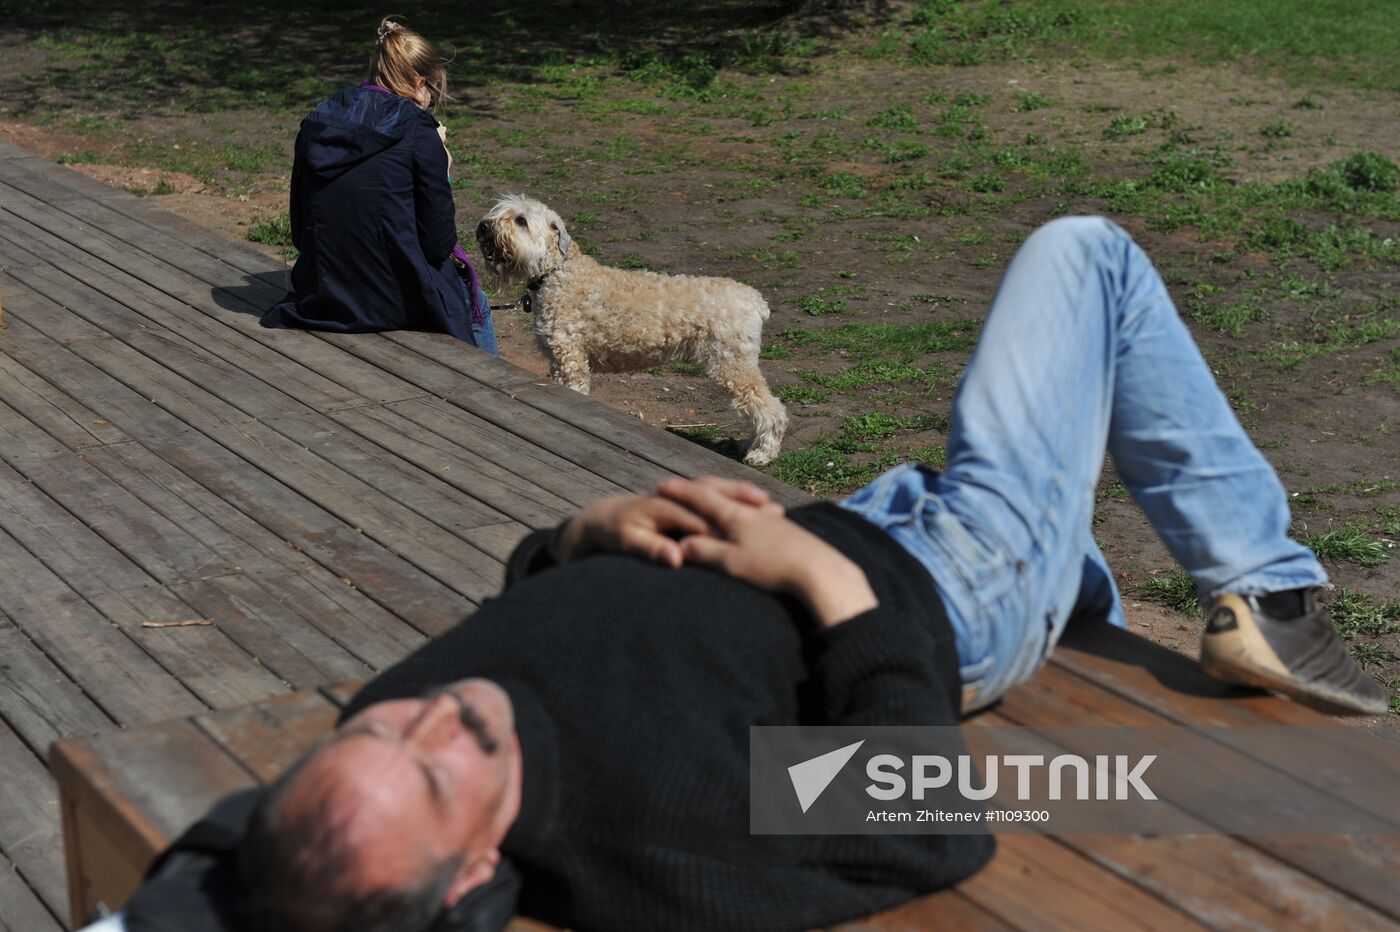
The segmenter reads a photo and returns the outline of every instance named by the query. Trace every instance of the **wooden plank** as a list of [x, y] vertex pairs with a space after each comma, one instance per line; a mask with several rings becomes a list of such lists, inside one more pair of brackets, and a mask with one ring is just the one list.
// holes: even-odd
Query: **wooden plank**
[[324, 696], [313, 690], [303, 690], [253, 705], [196, 716], [194, 722], [261, 783], [272, 782], [314, 745], [316, 741], [334, 729], [340, 710]]
[[[300, 377], [302, 367], [269, 361], [265, 352], [252, 353], [215, 335], [200, 333], [197, 347], [175, 335], [175, 331], [186, 329], [190, 313], [153, 314], [144, 309], [141, 314], [84, 286], [73, 284], [54, 268], [20, 278], [51, 300], [68, 303], [68, 309], [90, 323], [199, 384], [210, 387], [217, 397], [275, 428], [304, 446], [333, 432], [335, 425], [320, 412], [343, 408], [359, 400], [348, 394], [326, 392], [322, 384], [340, 388], [317, 374], [315, 385]], [[468, 517], [471, 527], [483, 530], [466, 536], [495, 557], [503, 557], [524, 532], [518, 528], [502, 528], [500, 533], [488, 525], [503, 524], [513, 515], [490, 508]], [[486, 470], [493, 467], [468, 453], [476, 461], [458, 474], [473, 477], [473, 482], [457, 486], [460, 492], [500, 490]], [[419, 513], [451, 520], [452, 514], [468, 506], [468, 500], [455, 495], [449, 500], [438, 500]], [[554, 521], [513, 497], [506, 499], [535, 526]], [[340, 444], [319, 444], [337, 456], [371, 449], [360, 442], [346, 443], [343, 437]], [[426, 490], [419, 473], [409, 477], [413, 495], [421, 496]], [[304, 413], [297, 421], [271, 415], [288, 409]], [[413, 501], [400, 489], [383, 489], [412, 507]], [[347, 467], [353, 474], [363, 474], [364, 464], [358, 461]], [[401, 432], [390, 442], [411, 443], [415, 440]], [[226, 369], [221, 363], [232, 359], [239, 369]], [[516, 487], [526, 485], [500, 470]], [[151, 332], [146, 316], [161, 329]], [[290, 424], [300, 428], [292, 432], [282, 429]], [[208, 359], [209, 352], [218, 353], [221, 359]], [[384, 449], [394, 451], [396, 446], [381, 444]], [[395, 462], [388, 467], [403, 472]], [[261, 379], [261, 385], [243, 374]], [[201, 367], [217, 371], [199, 372]]]
[[75, 279], [99, 291], [119, 284], [139, 292], [152, 289], [278, 354], [301, 364], [308, 370], [328, 376], [335, 373], [335, 382], [371, 402], [397, 401], [420, 394], [403, 382], [338, 351], [305, 331], [263, 329], [256, 318], [261, 313], [252, 305], [211, 287], [180, 269], [55, 211], [47, 204], [0, 185], [0, 190], [9, 192], [0, 211], [0, 239], [40, 254]]
[[0, 855], [0, 929], [4, 932], [62, 932], [63, 927], [29, 887], [12, 862]]
[[953, 889], [919, 898], [894, 909], [864, 919], [837, 925], [830, 932], [905, 932], [918, 929], [956, 930], [962, 932], [1008, 932], [1016, 928]]
[[1281, 702], [1266, 693], [1227, 685], [1205, 674], [1196, 661], [1106, 623], [1088, 621], [1069, 625], [1050, 662], [1086, 679], [1109, 692], [1155, 707], [1168, 699], [1162, 713], [1184, 724], [1234, 725], [1328, 724], [1332, 719], [1294, 702]]
[[62, 793], [66, 840], [73, 879], [69, 886], [73, 921], [82, 922], [100, 901], [115, 911], [121, 908], [153, 859], [181, 831], [200, 817], [221, 797], [254, 784], [253, 778], [215, 745], [212, 740], [189, 721], [175, 721], [126, 732], [114, 732], [87, 739], [58, 742], [50, 752], [50, 767]]
[[12, 143], [0, 141], [0, 160], [33, 159], [38, 157], [35, 154]]
[[483, 385], [495, 388], [590, 433], [599, 438], [624, 448], [663, 468], [689, 475], [708, 473], [746, 479], [766, 488], [783, 504], [796, 505], [811, 501], [812, 497], [761, 472], [704, 449], [677, 436], [639, 424], [637, 419], [551, 382], [542, 384], [534, 377], [521, 382], [517, 374], [524, 371], [484, 353], [453, 353], [450, 339], [438, 334], [396, 332], [385, 334], [386, 339], [404, 346]]
[[[711, 453], [674, 436], [640, 431], [625, 416], [600, 406], [590, 406], [598, 408], [589, 419], [588, 429], [597, 435], [627, 448], [642, 447], [641, 452], [659, 466], [680, 462], [688, 473], [711, 472], [742, 477], [766, 486], [792, 503], [808, 500], [805, 495], [766, 476]], [[456, 341], [441, 335], [403, 332], [383, 335], [388, 339], [399, 342], [462, 372], [462, 359], [480, 357], [472, 365], [472, 372], [485, 384], [498, 387], [525, 384], [534, 376], [484, 354], [470, 352]], [[208, 284], [217, 285], [226, 278], [226, 269], [206, 257], [191, 260], [193, 266]], [[362, 335], [317, 334], [324, 340], [344, 347], [343, 338], [349, 336], [354, 339]], [[631, 488], [642, 488], [654, 483], [656, 474], [642, 483], [631, 483]], [[110, 219], [105, 222], [114, 229], [125, 229], [119, 220]], [[572, 398], [562, 402], [565, 408], [577, 407]], [[558, 414], [558, 400], [545, 402]], [[572, 420], [580, 415], [572, 408], [565, 417]], [[264, 299], [272, 297], [275, 289], [265, 289]], [[62, 233], [71, 241], [80, 234]], [[253, 303], [257, 310], [265, 309], [266, 304]], [[600, 416], [598, 411], [609, 411], [612, 417]], [[42, 225], [37, 218], [15, 211]], [[76, 206], [68, 205], [66, 209], [77, 210]]]
[[[1115, 695], [1152, 710], [1174, 723], [1211, 726], [1311, 726], [1310, 741], [1274, 749], [1273, 760], [1291, 761], [1291, 770], [1322, 791], [1380, 811], [1393, 811], [1391, 793], [1368, 780], [1356, 781], [1351, 774], [1384, 772], [1395, 760], [1382, 743], [1358, 740], [1351, 730], [1334, 728], [1335, 719], [1294, 702], [1282, 700], [1261, 691], [1233, 687], [1208, 677], [1194, 660], [1106, 624], [1089, 631], [1077, 631], [1063, 650], [1057, 651], [1053, 662], [1063, 669]], [[1318, 759], [1338, 759], [1344, 757], [1353, 764], [1347, 772], [1321, 770], [1314, 765]]]
[[[192, 246], [245, 272], [277, 277], [275, 286], [286, 290], [282, 280], [287, 264], [237, 239], [215, 233], [208, 228], [159, 206], [153, 200], [95, 180], [80, 172], [39, 159], [4, 176], [20, 190], [26, 190], [26, 180], [38, 178], [48, 183], [57, 194], [51, 206], [61, 211], [72, 204], [97, 204], [124, 217], [140, 221], [151, 229], [175, 236], [180, 243]], [[100, 214], [93, 214], [88, 220], [99, 229], [107, 229]]]
[[[1336, 836], [1297, 838], [1282, 836], [1249, 838], [1248, 843], [1284, 863], [1310, 875], [1385, 914], [1400, 919], [1400, 887], [1385, 878], [1400, 876], [1400, 843], [1394, 836]], [[1128, 725], [1160, 727], [1172, 722], [1146, 708], [1106, 692], [1055, 666], [1042, 668], [1035, 681], [1035, 691], [1012, 691], [997, 709], [999, 715], [1021, 725]], [[1182, 736], [1174, 748], [1200, 762], [1197, 776], [1203, 788], [1198, 797], [1219, 799], [1229, 789], [1248, 796], [1258, 806], [1279, 795], [1271, 787], [1286, 788], [1291, 799], [1302, 795], [1297, 776], [1263, 766], [1239, 752], [1196, 735]], [[1351, 802], [1315, 790], [1310, 795], [1312, 810], [1324, 821], [1328, 812], [1335, 812], [1337, 825], [1364, 818], [1364, 811]], [[1194, 811], [1193, 815], [1209, 825], [1211, 813]]]
[[[343, 520], [475, 602], [496, 593], [502, 574], [500, 560], [486, 553], [486, 546], [507, 551], [523, 533], [502, 515], [459, 501], [444, 501], [422, 482], [422, 472], [396, 469], [392, 461], [368, 449], [352, 449], [343, 444], [320, 444], [322, 454], [336, 457], [342, 467], [375, 469], [373, 486], [225, 402], [200, 390], [200, 379], [214, 379], [220, 374], [235, 381], [237, 374], [217, 367], [208, 372], [197, 359], [165, 359], [170, 368], [111, 338], [86, 339], [96, 328], [23, 288], [12, 299], [19, 313], [12, 329], [33, 327], [147, 398], [157, 401], [161, 408], [223, 444], [258, 468], [339, 515]], [[290, 432], [316, 432], [289, 414], [280, 420]], [[199, 369], [187, 379], [176, 374], [175, 369]], [[409, 504], [402, 504], [383, 492], [409, 497]], [[423, 504], [424, 497], [433, 497], [437, 509]], [[436, 520], [452, 522], [451, 532], [437, 524]], [[467, 545], [480, 540], [483, 547]]]
[[1129, 929], [1166, 931], [1209, 928], [1188, 915], [1049, 838], [1032, 835], [1000, 835], [997, 854], [985, 868], [956, 887], [960, 893], [1013, 926], [1026, 929], [1092, 929], [1114, 932]]
[[1, 720], [0, 722], [0, 852], [19, 869], [26, 881], [52, 911], [61, 912], [66, 901], [64, 889], [64, 868], [56, 787], [41, 762]]
[[[626, 487], [602, 477], [451, 402], [434, 396], [386, 405], [384, 409], [401, 415], [416, 428], [428, 431], [460, 446], [469, 447], [478, 455], [577, 506], [585, 505], [601, 497], [628, 491]], [[580, 434], [581, 447], [590, 452], [587, 435]], [[534, 414], [527, 409], [517, 409], [517, 414], [528, 418]], [[372, 415], [376, 409], [366, 409], [366, 413]]]
[[[583, 503], [623, 490], [593, 488], [590, 493], [576, 492], [582, 503], [568, 499], [550, 485], [582, 489], [592, 485], [576, 481], [579, 471], [562, 462], [551, 474], [536, 468], [536, 459], [522, 453], [510, 467], [482, 456], [482, 450], [499, 439], [463, 423], [462, 412], [435, 400], [404, 402], [388, 408], [375, 406], [337, 413], [331, 416], [338, 422], [480, 500], [531, 528], [547, 527], [576, 512]], [[411, 406], [416, 417], [436, 424], [437, 430], [422, 428], [418, 421], [404, 416], [402, 406]], [[455, 434], [458, 440], [447, 439], [446, 434]], [[516, 447], [527, 446], [512, 438]]]
[[61, 527], [80, 559], [90, 555], [100, 562], [129, 560], [147, 574], [131, 581], [133, 587], [149, 585], [152, 580], [162, 583], [224, 575], [234, 571], [232, 565], [194, 540], [178, 526], [140, 506], [139, 502], [76, 454], [66, 452], [51, 457], [18, 462], [15, 469], [0, 463], [0, 496], [15, 502], [12, 511], [0, 519], [14, 534], [25, 523], [51, 533]]
[[115, 723], [5, 615], [0, 614], [0, 717], [37, 753], [61, 737], [91, 734], [111, 729]]
[[[318, 617], [316, 625], [291, 614], [278, 596], [245, 574], [235, 573], [226, 576], [182, 582], [169, 586], [170, 590], [197, 609], [199, 617], [208, 617], [250, 651], [256, 649], [255, 659], [293, 686], [302, 687], [364, 675], [371, 670], [343, 637], [332, 637], [335, 615]], [[219, 708], [233, 703], [210, 703]]]
[[[186, 507], [173, 516], [152, 510], [147, 499], [133, 500], [120, 510], [119, 516], [136, 516], [137, 532], [122, 522], [107, 534], [108, 540], [163, 582], [249, 571], [275, 597], [264, 616], [273, 620], [297, 614], [349, 647], [349, 654], [325, 642], [312, 644], [306, 656], [319, 660], [308, 668], [302, 653], [294, 651], [290, 662], [276, 661], [285, 646], [281, 637], [261, 619], [246, 619], [248, 649], [293, 683], [309, 683], [358, 675], [362, 669], [341, 664], [354, 654], [376, 668], [395, 661], [422, 638], [361, 596], [357, 605], [342, 594], [350, 589], [333, 576], [319, 590], [305, 581], [305, 572], [316, 565], [230, 507], [223, 507], [220, 515], [260, 531], [266, 549], [285, 557], [280, 565], [248, 552], [247, 542], [224, 534], [206, 519], [198, 522]], [[87, 523], [102, 530], [103, 521], [94, 520], [93, 505], [114, 497], [113, 492], [95, 487], [93, 462], [106, 463], [106, 479], [128, 487], [135, 484], [150, 493], [152, 484], [140, 471], [121, 465], [134, 458], [150, 469], [160, 469], [168, 482], [202, 490], [132, 443], [125, 454], [87, 447], [80, 463], [65, 462], [41, 475], [32, 468], [40, 452], [55, 448], [53, 439], [0, 402], [0, 435], [24, 441], [30, 449], [19, 465], [30, 464], [26, 478], [39, 484], [75, 514], [83, 514]], [[196, 589], [213, 597], [213, 605], [197, 596], [189, 600], [199, 614], [222, 617], [244, 600], [231, 601], [219, 581]], [[39, 410], [46, 429], [69, 420], [47, 405]], [[213, 532], [218, 546], [207, 548], [191, 533], [192, 525]], [[150, 561], [159, 553], [173, 554], [167, 561], [175, 566], [163, 572]], [[140, 533], [140, 528], [160, 521], [164, 527], [157, 533]], [[0, 455], [11, 460], [15, 444], [0, 445]], [[12, 370], [36, 378], [7, 358]], [[169, 537], [169, 545], [151, 546], [153, 535], [157, 542]], [[322, 669], [322, 674], [309, 678], [307, 669]], [[47, 447], [30, 437], [33, 433], [45, 439]], [[52, 394], [68, 397], [50, 387]]]
[[127, 725], [172, 718], [201, 711], [203, 707], [194, 694], [118, 629], [6, 532], [0, 529], [0, 577], [6, 581], [0, 588], [0, 608], [30, 639], [71, 677], [79, 682], [108, 715]]
[[424, 632], [443, 630], [459, 621], [473, 604], [399, 557], [369, 543], [362, 534], [310, 500], [257, 469], [225, 447], [193, 429], [79, 357], [17, 322], [6, 337], [8, 353], [33, 372], [43, 372], [50, 382], [70, 395], [84, 398], [103, 419], [123, 426], [132, 437], [179, 471], [187, 475], [308, 556], [338, 578], [350, 579], [365, 593]]
[[[336, 345], [383, 370], [408, 380], [422, 390], [446, 400], [472, 415], [547, 451], [622, 488], [634, 491], [651, 491], [660, 480], [677, 474], [644, 459], [619, 446], [599, 440], [550, 414], [519, 402], [495, 389], [461, 377], [460, 373], [397, 346], [385, 334], [373, 341], [336, 340]], [[341, 335], [317, 334], [325, 340], [336, 339]]]
[[334, 705], [342, 711], [368, 681], [354, 681], [321, 688], [320, 692]]
[[[366, 477], [346, 486], [358, 493], [359, 487], [376, 492], [398, 506], [370, 521], [360, 521], [368, 534], [373, 526], [380, 534], [399, 522], [425, 545], [441, 547], [449, 553], [455, 569], [443, 581], [454, 586], [467, 573], [478, 573], [487, 585], [464, 592], [475, 599], [493, 596], [499, 591], [504, 561], [530, 528], [447, 483], [442, 477], [410, 463], [386, 448], [368, 442], [354, 432], [313, 412], [296, 412], [261, 420], [285, 436], [298, 439], [306, 448], [350, 477]], [[407, 557], [412, 553], [400, 539], [388, 544]], [[473, 545], [469, 548], [460, 546], [460, 541]], [[332, 478], [339, 485], [339, 475]]]
[[[726, 474], [734, 474], [768, 485], [772, 489], [789, 497], [790, 501], [806, 500], [805, 496], [788, 487], [772, 482], [762, 475], [737, 466], [724, 458], [709, 454], [678, 438], [670, 437], [674, 442], [668, 455], [672, 457], [690, 455], [703, 454], [705, 459], [690, 464], [692, 473], [705, 470]], [[628, 483], [624, 480], [620, 483], [637, 490], [649, 489], [659, 478], [663, 478], [670, 473], [663, 469], [659, 470], [652, 469], [645, 479]], [[530, 374], [501, 363], [511, 374], [506, 380], [533, 378]], [[206, 263], [204, 269], [204, 277], [210, 284], [215, 284], [220, 280], [221, 270], [210, 271]], [[449, 355], [471, 352], [448, 338], [444, 338], [452, 345], [444, 351]], [[409, 334], [395, 334], [393, 338], [436, 337], [441, 335]], [[317, 334], [322, 340], [332, 341], [347, 335]], [[148, 280], [161, 277], [158, 272], [142, 276]], [[70, 241], [81, 235], [69, 232], [64, 234]], [[349, 335], [352, 340], [363, 340], [363, 335]], [[602, 461], [604, 465], [611, 465], [615, 470], [619, 464]], [[617, 478], [616, 472], [611, 470], [608, 477]], [[185, 299], [195, 303], [189, 295], [180, 295]], [[624, 474], [629, 470], [623, 465]], [[484, 363], [489, 366], [493, 363]]]
[[[1198, 834], [1145, 837], [1122, 834], [1061, 836], [1057, 840], [1113, 872], [1186, 911], [1205, 924], [1218, 928], [1310, 929], [1315, 928], [1360, 929], [1390, 927], [1393, 920], [1242, 840], [1213, 833], [1213, 827], [1198, 820]], [[1035, 679], [1013, 691], [1016, 706], [1058, 706], [1063, 700], [1055, 672]], [[995, 711], [975, 717], [964, 731], [973, 755], [1008, 750], [1022, 754], [1026, 748], [1005, 749], [981, 739], [990, 733], [985, 726], [1016, 726], [1018, 722]], [[1095, 691], [1092, 686], [1078, 695], [1079, 701], [1092, 703]], [[1065, 750], [1041, 738], [1049, 755]], [[1194, 820], [1181, 812], [1181, 822], [1188, 825]]]
[[[242, 705], [286, 690], [280, 679], [258, 662], [258, 655], [273, 671], [285, 666], [292, 675], [317, 670], [314, 665], [284, 648], [283, 641], [264, 619], [229, 612], [214, 616], [215, 625], [156, 629], [145, 623], [209, 617], [205, 607], [180, 600], [122, 552], [75, 517], [75, 513], [93, 514], [99, 523], [107, 523], [113, 539], [125, 540], [128, 551], [177, 552], [182, 543], [194, 556], [195, 564], [212, 565], [218, 558], [152, 512], [96, 471], [70, 456], [31, 469], [27, 478], [0, 464], [0, 499], [7, 501], [0, 525], [64, 584], [80, 596], [210, 706]], [[56, 483], [75, 511], [71, 514], [43, 490]], [[231, 569], [219, 563], [211, 567], [224, 574]], [[198, 574], [172, 571], [172, 578]], [[73, 481], [96, 476], [100, 482]], [[112, 516], [120, 510], [127, 514], [120, 520]], [[32, 619], [25, 630], [34, 637]]]
[[275, 597], [284, 614], [303, 618], [371, 667], [379, 670], [397, 661], [426, 640], [420, 632], [303, 554], [300, 549], [278, 537], [218, 496], [136, 443], [86, 451], [83, 458], [124, 486], [146, 506], [181, 527], [236, 567], [242, 576], [255, 580], [259, 586]]
[[[0, 424], [0, 431], [7, 431], [0, 443], [9, 459], [23, 447], [33, 447], [32, 454], [42, 457], [66, 450], [76, 450], [109, 443], [119, 443], [129, 439], [124, 432], [97, 416], [82, 404], [54, 387], [10, 358], [3, 350], [6, 344], [0, 335], [0, 382], [7, 386], [4, 394], [13, 409]], [[25, 428], [24, 421], [45, 424], [43, 432], [21, 435]]]
[[357, 393], [304, 366], [290, 364], [285, 358], [268, 353], [266, 347], [222, 322], [190, 311], [188, 306], [149, 286], [117, 280], [77, 267], [84, 279], [98, 280], [92, 286], [70, 274], [78, 264], [66, 256], [49, 254], [49, 249], [33, 247], [48, 255], [52, 263], [16, 271], [13, 277], [55, 303], [65, 306], [102, 330], [134, 346], [165, 355], [216, 359], [263, 382], [257, 398], [294, 400], [318, 410], [326, 411], [368, 403]]

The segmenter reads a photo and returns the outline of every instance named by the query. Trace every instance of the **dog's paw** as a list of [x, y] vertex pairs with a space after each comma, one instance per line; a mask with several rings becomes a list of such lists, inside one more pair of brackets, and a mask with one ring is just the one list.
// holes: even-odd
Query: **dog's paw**
[[774, 459], [774, 454], [771, 452], [754, 449], [747, 452], [744, 458], [744, 462], [749, 465], [757, 467], [766, 465]]

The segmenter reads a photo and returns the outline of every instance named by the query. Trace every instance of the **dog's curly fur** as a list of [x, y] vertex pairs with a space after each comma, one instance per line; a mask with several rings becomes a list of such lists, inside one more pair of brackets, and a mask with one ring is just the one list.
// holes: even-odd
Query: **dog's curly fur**
[[561, 383], [587, 395], [592, 372], [632, 371], [676, 360], [697, 364], [731, 394], [733, 406], [748, 420], [754, 436], [744, 459], [753, 466], [768, 463], [778, 454], [788, 417], [783, 404], [772, 394], [758, 366], [762, 327], [770, 312], [762, 296], [751, 287], [729, 279], [623, 270], [602, 266], [574, 245], [560, 216], [541, 202], [519, 195], [500, 198], [476, 227], [476, 237], [486, 264], [501, 291], [531, 286], [535, 336], [550, 360], [550, 374]]

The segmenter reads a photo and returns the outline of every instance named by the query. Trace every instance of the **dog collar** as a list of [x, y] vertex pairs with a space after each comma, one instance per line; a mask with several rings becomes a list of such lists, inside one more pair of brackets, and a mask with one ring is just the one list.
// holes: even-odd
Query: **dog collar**
[[492, 310], [505, 310], [519, 308], [528, 314], [532, 314], [537, 293], [548, 276], [547, 274], [527, 281], [526, 289], [522, 294], [521, 298], [514, 302], [502, 305], [491, 305]]

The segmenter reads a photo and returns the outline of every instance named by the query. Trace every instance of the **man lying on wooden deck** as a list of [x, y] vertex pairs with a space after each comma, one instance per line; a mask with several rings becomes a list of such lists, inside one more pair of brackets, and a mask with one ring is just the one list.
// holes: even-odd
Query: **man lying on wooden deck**
[[365, 687], [331, 736], [263, 794], [228, 859], [237, 890], [227, 914], [172, 895], [181, 872], [160, 867], [126, 912], [129, 929], [153, 929], [179, 910], [178, 929], [396, 930], [485, 928], [510, 916], [517, 870], [521, 913], [581, 929], [801, 929], [870, 914], [969, 876], [993, 853], [987, 835], [758, 836], [748, 832], [748, 728], [761, 724], [952, 724], [1032, 676], [1075, 615], [1122, 616], [1112, 578], [1089, 532], [1094, 488], [1107, 449], [1125, 484], [1213, 609], [1202, 654], [1209, 672], [1344, 711], [1383, 712], [1384, 692], [1351, 661], [1312, 593], [1327, 578], [1311, 552], [1288, 538], [1287, 500], [1270, 466], [1241, 429], [1147, 259], [1124, 232], [1103, 219], [1074, 218], [1049, 224], [1026, 241], [1004, 278], [954, 404], [946, 471], [899, 466], [841, 504], [808, 505], [785, 515], [752, 486], [718, 479], [667, 481], [654, 496], [604, 499], [558, 529], [529, 537], [512, 557], [505, 593]]

